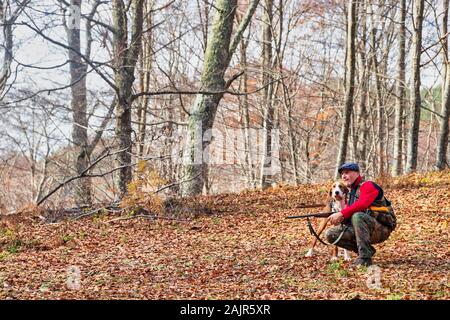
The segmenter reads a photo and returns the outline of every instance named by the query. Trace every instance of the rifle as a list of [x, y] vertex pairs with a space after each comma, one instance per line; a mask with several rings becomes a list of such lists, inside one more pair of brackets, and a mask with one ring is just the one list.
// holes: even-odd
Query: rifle
[[[289, 216], [285, 218], [287, 219], [308, 218], [313, 217], [322, 218], [326, 218], [337, 212], [324, 212], [320, 213], [316, 213], [301, 215], [293, 216]], [[389, 208], [385, 207], [370, 206], [368, 209], [372, 211], [379, 212], [383, 212], [387, 213]]]
[[323, 212], [321, 213], [317, 213], [301, 215], [294, 216], [290, 216], [286, 217], [286, 219], [290, 219], [305, 218], [315, 217], [322, 218], [326, 218], [336, 212]]
[[[335, 213], [336, 212], [323, 212], [319, 213], [315, 213], [302, 215], [293, 216], [289, 216], [285, 218], [288, 219], [307, 218], [307, 223], [310, 233], [316, 237], [322, 244], [328, 245], [328, 243], [324, 242], [315, 231], [311, 223], [310, 218], [313, 217], [322, 218], [326, 218]], [[385, 207], [370, 206], [368, 209], [375, 212], [382, 212], [387, 213], [389, 208]], [[345, 225], [342, 230], [338, 238], [330, 245], [334, 245], [339, 242], [342, 236], [347, 229], [349, 225]]]

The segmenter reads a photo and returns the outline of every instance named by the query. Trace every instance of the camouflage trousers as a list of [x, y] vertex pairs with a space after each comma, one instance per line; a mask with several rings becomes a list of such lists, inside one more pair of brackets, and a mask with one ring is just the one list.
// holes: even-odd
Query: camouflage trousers
[[347, 227], [343, 225], [335, 226], [326, 231], [325, 236], [329, 243], [334, 243], [340, 236], [344, 228], [346, 228], [340, 239], [335, 245], [352, 251], [357, 253], [360, 258], [370, 258], [374, 255], [376, 251], [372, 244], [380, 243], [386, 240], [389, 236], [391, 232], [391, 229], [380, 223], [376, 219], [364, 212], [357, 212], [352, 215], [351, 222]]

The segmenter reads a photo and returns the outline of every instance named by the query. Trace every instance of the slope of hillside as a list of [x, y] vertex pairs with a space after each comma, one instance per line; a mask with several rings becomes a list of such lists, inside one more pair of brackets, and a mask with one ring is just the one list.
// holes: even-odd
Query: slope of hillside
[[[384, 244], [375, 245], [378, 251], [373, 260], [379, 269], [355, 269], [347, 262], [342, 261], [331, 263], [328, 248], [318, 245], [319, 254], [311, 259], [303, 257], [311, 239], [304, 220], [285, 220], [288, 215], [320, 211], [320, 209], [297, 209], [301, 204], [322, 203], [327, 185], [313, 185], [297, 187], [277, 187], [263, 192], [256, 191], [197, 198], [197, 200], [211, 208], [212, 213], [181, 221], [135, 218], [117, 221], [111, 214], [99, 214], [93, 217], [54, 224], [37, 223], [25, 218], [14, 223], [4, 218], [0, 226], [0, 299], [22, 298], [41, 299], [53, 298], [146, 299], [422, 299], [450, 299], [450, 285], [448, 276], [450, 272], [449, 230], [450, 204], [450, 173], [448, 172], [409, 176], [385, 181], [387, 197], [394, 203], [398, 220], [398, 227]], [[379, 275], [380, 283], [375, 281]]]

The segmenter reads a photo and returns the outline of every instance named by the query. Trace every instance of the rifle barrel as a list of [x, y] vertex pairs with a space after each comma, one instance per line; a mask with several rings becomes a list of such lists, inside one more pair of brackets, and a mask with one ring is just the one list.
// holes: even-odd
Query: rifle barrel
[[305, 214], [306, 215], [291, 216], [285, 217], [288, 219], [304, 218], [311, 217], [315, 217], [324, 218], [328, 217], [335, 212], [323, 212], [321, 213]]

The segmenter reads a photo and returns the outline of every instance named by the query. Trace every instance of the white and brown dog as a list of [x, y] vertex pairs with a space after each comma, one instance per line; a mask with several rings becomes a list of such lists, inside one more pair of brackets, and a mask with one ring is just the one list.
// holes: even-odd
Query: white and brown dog
[[[348, 188], [340, 182], [334, 182], [329, 191], [327, 200], [327, 204], [324, 210], [327, 212], [338, 212], [342, 210], [346, 205], [347, 201], [347, 196], [349, 192]], [[329, 218], [325, 218], [321, 223], [316, 233], [319, 237], [329, 222]], [[305, 257], [312, 257], [314, 254], [314, 249], [318, 240], [315, 236], [311, 244], [311, 247], [306, 254]], [[339, 248], [335, 245], [333, 248], [331, 260], [334, 261], [338, 259]], [[345, 249], [342, 249], [344, 258], [347, 261], [351, 259], [349, 252]]]

